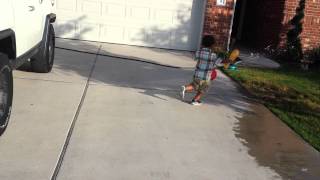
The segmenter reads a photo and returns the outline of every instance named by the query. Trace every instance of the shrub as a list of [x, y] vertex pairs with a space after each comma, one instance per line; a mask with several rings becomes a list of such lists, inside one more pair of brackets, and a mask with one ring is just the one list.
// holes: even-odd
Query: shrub
[[292, 26], [292, 28], [288, 31], [287, 36], [287, 51], [289, 58], [295, 62], [299, 62], [303, 57], [302, 47], [301, 42], [300, 34], [302, 33], [303, 29], [303, 25], [302, 21], [305, 16], [304, 12], [305, 8], [305, 0], [301, 0], [299, 1], [299, 5], [296, 9], [296, 15], [291, 19], [290, 23]]
[[305, 52], [305, 58], [313, 62], [313, 66], [318, 67], [319, 69], [320, 65], [320, 46], [317, 48], [315, 48], [311, 50]]

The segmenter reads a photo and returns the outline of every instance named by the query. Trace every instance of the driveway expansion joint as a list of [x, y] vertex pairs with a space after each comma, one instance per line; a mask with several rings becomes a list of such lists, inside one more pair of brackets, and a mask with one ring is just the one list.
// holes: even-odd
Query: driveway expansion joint
[[37, 81], [50, 82], [57, 83], [72, 84], [82, 84], [84, 83], [80, 83], [69, 81], [63, 81], [55, 80], [43, 79], [31, 78], [15, 77], [13, 78], [17, 79], [26, 80], [33, 81]]
[[111, 55], [103, 54], [100, 53], [101, 48], [101, 44], [98, 51], [98, 53], [94, 53], [86, 51], [77, 50], [73, 49], [60, 47], [55, 47], [58, 49], [69, 51], [73, 51], [75, 52], [88, 54], [101, 56], [104, 57], [108, 57], [115, 58], [127, 61], [130, 61], [143, 63], [150, 64], [163, 67], [175, 69], [187, 69], [189, 68], [184, 68], [176, 66], [172, 66], [172, 65], [158, 63], [145, 60], [138, 58], [115, 55]]
[[59, 174], [59, 172], [62, 166], [65, 155], [67, 151], [68, 146], [70, 142], [74, 129], [80, 113], [84, 102], [90, 85], [90, 81], [94, 71], [99, 55], [99, 53], [101, 49], [101, 45], [100, 45], [98, 50], [96, 54], [95, 52], [96, 57], [95, 58], [92, 66], [88, 77], [86, 83], [80, 102], [77, 108], [77, 110], [73, 119], [70, 127], [64, 144], [57, 163], [52, 176], [51, 179], [52, 180], [56, 180]]

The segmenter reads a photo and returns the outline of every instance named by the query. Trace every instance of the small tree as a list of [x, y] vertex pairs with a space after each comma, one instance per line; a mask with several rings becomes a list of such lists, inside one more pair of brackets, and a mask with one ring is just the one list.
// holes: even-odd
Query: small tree
[[292, 24], [292, 28], [288, 31], [287, 36], [287, 51], [289, 58], [295, 61], [296, 62], [300, 61], [303, 57], [302, 47], [300, 35], [301, 34], [303, 30], [303, 26], [302, 21], [305, 15], [304, 16], [305, 4], [305, 0], [300, 0], [299, 5], [296, 9], [296, 14], [290, 21], [291, 26]]

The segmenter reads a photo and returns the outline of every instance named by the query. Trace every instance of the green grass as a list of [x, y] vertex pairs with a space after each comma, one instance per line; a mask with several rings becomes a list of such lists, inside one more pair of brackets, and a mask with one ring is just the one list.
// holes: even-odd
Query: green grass
[[285, 67], [275, 70], [243, 67], [236, 71], [224, 70], [224, 72], [244, 86], [248, 91], [254, 95], [260, 100], [275, 114], [308, 142], [318, 150], [320, 150], [320, 72], [306, 72], [290, 67]]

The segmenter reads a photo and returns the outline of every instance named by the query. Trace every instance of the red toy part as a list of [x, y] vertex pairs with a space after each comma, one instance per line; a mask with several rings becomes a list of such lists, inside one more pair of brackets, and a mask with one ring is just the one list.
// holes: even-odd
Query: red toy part
[[215, 80], [217, 77], [217, 71], [214, 69], [211, 74], [211, 80]]

